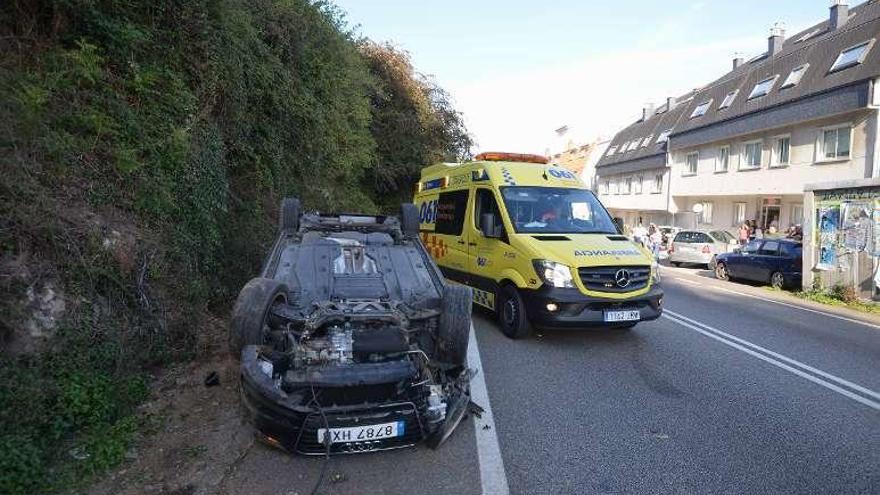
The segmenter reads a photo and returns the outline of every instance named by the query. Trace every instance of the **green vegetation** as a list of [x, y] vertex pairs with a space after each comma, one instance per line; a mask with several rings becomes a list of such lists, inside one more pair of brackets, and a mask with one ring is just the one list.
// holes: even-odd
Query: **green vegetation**
[[880, 304], [861, 300], [858, 296], [854, 288], [850, 286], [836, 285], [827, 290], [823, 289], [820, 283], [816, 283], [811, 289], [805, 291], [801, 290], [794, 290], [788, 291], [767, 286], [763, 289], [774, 292], [783, 292], [805, 300], [833, 306], [843, 307], [861, 312], [868, 313], [880, 314]]
[[[241, 285], [256, 271], [274, 231], [277, 205], [283, 196], [298, 195], [307, 207], [322, 210], [388, 211], [408, 197], [419, 168], [434, 161], [467, 157], [471, 141], [444, 91], [414, 70], [405, 52], [356, 38], [332, 3], [301, 0], [9, 0], [0, 7], [0, 245], [0, 494], [36, 493], [77, 486], [84, 479], [121, 462], [138, 427], [133, 408], [147, 396], [146, 369], [194, 356], [199, 340], [219, 329], [205, 321], [212, 309], [222, 316]], [[34, 322], [49, 338], [35, 338]]]

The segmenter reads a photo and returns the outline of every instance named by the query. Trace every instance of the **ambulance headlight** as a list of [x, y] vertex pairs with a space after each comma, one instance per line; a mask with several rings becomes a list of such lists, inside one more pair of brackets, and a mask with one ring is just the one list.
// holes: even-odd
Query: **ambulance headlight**
[[570, 267], [566, 265], [546, 260], [535, 260], [534, 263], [536, 272], [543, 282], [552, 287], [563, 288], [574, 288], [572, 276], [572, 271]]

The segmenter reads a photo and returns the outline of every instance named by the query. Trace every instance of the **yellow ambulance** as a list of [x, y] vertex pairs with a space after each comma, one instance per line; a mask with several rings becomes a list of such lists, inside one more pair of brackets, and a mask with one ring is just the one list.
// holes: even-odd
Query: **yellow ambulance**
[[423, 169], [414, 200], [419, 213], [421, 239], [447, 279], [473, 287], [474, 303], [496, 312], [502, 331], [510, 338], [526, 337], [533, 328], [580, 328], [600, 326], [615, 328], [630, 328], [640, 321], [652, 320], [661, 316], [662, 293], [657, 265], [650, 253], [621, 234], [607, 211], [592, 192], [569, 170], [549, 163], [547, 157], [509, 153], [482, 153], [471, 162], [435, 165]]

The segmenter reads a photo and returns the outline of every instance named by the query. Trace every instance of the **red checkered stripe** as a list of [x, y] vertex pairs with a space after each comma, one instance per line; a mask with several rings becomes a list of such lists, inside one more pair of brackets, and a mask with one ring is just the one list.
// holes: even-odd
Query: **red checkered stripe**
[[444, 257], [448, 252], [448, 247], [443, 240], [443, 239], [434, 234], [431, 234], [427, 232], [421, 232], [421, 239], [428, 253], [435, 259]]

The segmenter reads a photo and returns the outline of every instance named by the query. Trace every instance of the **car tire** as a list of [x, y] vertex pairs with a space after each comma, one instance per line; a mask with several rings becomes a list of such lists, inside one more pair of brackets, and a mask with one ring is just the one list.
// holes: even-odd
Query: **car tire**
[[298, 230], [300, 221], [301, 209], [301, 204], [299, 199], [290, 197], [283, 199], [280, 207], [279, 224], [279, 229], [281, 233], [288, 234], [295, 234]]
[[253, 278], [240, 291], [231, 316], [229, 332], [229, 347], [231, 354], [235, 357], [240, 357], [243, 347], [250, 345], [263, 345], [266, 341], [268, 330], [267, 317], [272, 306], [279, 301], [287, 302], [288, 289], [285, 284], [276, 280], [267, 278]]
[[445, 290], [442, 302], [442, 312], [440, 316], [436, 357], [441, 362], [457, 366], [462, 366], [466, 364], [471, 322], [471, 314], [473, 295], [472, 288], [463, 285], [449, 284]]
[[401, 230], [405, 237], [414, 237], [419, 235], [419, 213], [417, 207], [411, 203], [402, 203], [400, 210], [400, 219]]
[[715, 274], [715, 278], [724, 281], [730, 281], [730, 276], [726, 266], [726, 263], [722, 262], [717, 262], [714, 270]]
[[520, 339], [529, 336], [531, 332], [531, 325], [527, 315], [525, 306], [521, 297], [516, 287], [512, 285], [506, 285], [501, 288], [500, 294], [501, 296], [501, 303], [498, 307], [498, 319], [500, 328], [506, 337], [513, 339]]
[[785, 282], [784, 275], [780, 272], [776, 271], [771, 274], [770, 279], [770, 284], [773, 288], [780, 289], [784, 289], [786, 285]]

